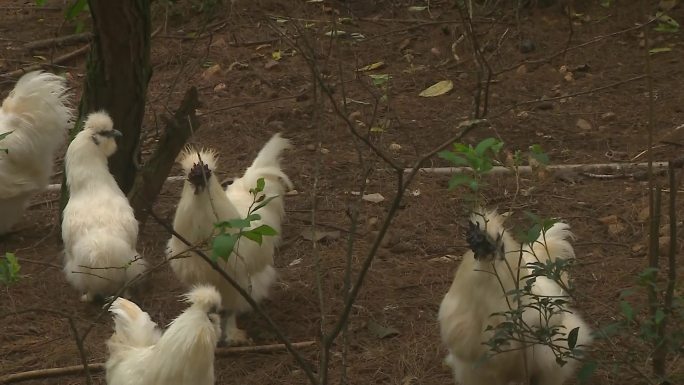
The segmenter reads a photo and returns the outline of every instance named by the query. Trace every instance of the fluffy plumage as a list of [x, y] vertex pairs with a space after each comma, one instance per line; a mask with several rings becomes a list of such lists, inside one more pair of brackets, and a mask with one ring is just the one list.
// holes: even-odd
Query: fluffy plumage
[[[181, 164], [186, 175], [186, 179], [174, 219], [174, 230], [194, 244], [200, 244], [209, 240], [214, 232], [214, 223], [226, 220], [245, 217], [253, 200], [249, 190], [255, 187], [259, 178], [264, 178], [266, 183], [263, 193], [267, 196], [279, 195], [266, 206], [257, 211], [262, 220], [251, 223], [254, 228], [266, 223], [280, 233], [284, 209], [283, 195], [286, 187], [292, 185], [289, 179], [282, 171], [280, 165], [281, 152], [290, 146], [289, 141], [276, 134], [263, 148], [242, 177], [236, 180], [224, 191], [215, 175], [216, 167], [216, 154], [212, 151], [199, 151], [188, 148], [181, 156]], [[251, 308], [236, 290], [195, 253], [185, 251], [189, 248], [175, 236], [169, 240], [167, 252], [168, 257], [183, 255], [189, 257], [170, 260], [171, 267], [182, 282], [188, 285], [206, 283], [214, 285], [221, 293], [224, 308], [231, 311], [231, 316], [226, 319], [224, 325], [225, 341], [231, 344], [241, 344], [247, 342], [247, 334], [236, 326], [235, 314], [247, 311]], [[239, 256], [234, 253], [225, 261], [218, 261], [222, 268], [245, 289], [250, 292], [253, 299], [259, 301], [268, 296], [269, 289], [276, 279], [276, 272], [273, 266], [273, 256], [280, 237], [264, 237], [261, 246], [245, 238], [240, 240], [237, 252]]]
[[[519, 343], [511, 341], [511, 351], [494, 355], [484, 343], [491, 339], [494, 331], [485, 331], [488, 325], [495, 326], [504, 320], [504, 316], [492, 316], [493, 313], [509, 311], [509, 307], [503, 293], [515, 289], [519, 271], [520, 287], [524, 287], [525, 278], [532, 272], [526, 265], [532, 262], [574, 258], [574, 251], [568, 240], [572, 235], [566, 223], [556, 223], [536, 240], [531, 248], [527, 245], [522, 246], [511, 237], [503, 226], [503, 218], [494, 212], [483, 214], [473, 214], [467, 240], [472, 250], [466, 253], [457, 271], [450, 289], [442, 301], [439, 312], [439, 318], [442, 340], [450, 352], [445, 361], [452, 367], [456, 382], [462, 385], [506, 385], [512, 382], [521, 382], [542, 385], [560, 385], [568, 379], [577, 367], [577, 361], [571, 360], [562, 367], [556, 363], [556, 357], [549, 347], [540, 345], [522, 348]], [[560, 331], [566, 333], [579, 326], [577, 346], [586, 346], [592, 342], [591, 331], [575, 311], [566, 307], [567, 312], [554, 315], [547, 324], [541, 324], [539, 311], [526, 307], [522, 317], [529, 326], [561, 326]], [[541, 296], [561, 296], [565, 294], [559, 283], [545, 277], [537, 277], [531, 290], [533, 294]], [[511, 306], [516, 307], [516, 301], [509, 296]], [[501, 278], [500, 284], [493, 272]], [[566, 284], [568, 277], [562, 277]]]
[[11, 132], [0, 144], [0, 148], [9, 150], [0, 152], [0, 227], [0, 234], [7, 233], [20, 219], [30, 198], [48, 185], [53, 166], [55, 152], [64, 144], [68, 125], [72, 115], [72, 109], [67, 105], [69, 97], [65, 80], [57, 75], [37, 71], [28, 73], [19, 80], [9, 95], [3, 102], [0, 111], [0, 134]]
[[70, 193], [70, 198], [64, 210], [62, 225], [62, 233], [65, 249], [65, 264], [64, 271], [69, 282], [84, 294], [81, 300], [90, 301], [99, 295], [112, 295], [126, 283], [146, 270], [146, 263], [136, 250], [138, 231], [138, 223], [134, 216], [133, 210], [108, 169], [107, 158], [116, 151], [115, 137], [122, 135], [113, 126], [111, 118], [104, 112], [97, 112], [89, 115], [82, 131], [78, 133], [68, 148], [65, 160], [66, 164], [66, 178]]
[[214, 385], [214, 352], [220, 333], [221, 296], [212, 286], [198, 286], [184, 296], [191, 305], [169, 325], [168, 329], [162, 333], [146, 312], [142, 311], [135, 303], [122, 298], [117, 298], [110, 308], [115, 320], [115, 332], [107, 343], [109, 355], [106, 365], [107, 385]]

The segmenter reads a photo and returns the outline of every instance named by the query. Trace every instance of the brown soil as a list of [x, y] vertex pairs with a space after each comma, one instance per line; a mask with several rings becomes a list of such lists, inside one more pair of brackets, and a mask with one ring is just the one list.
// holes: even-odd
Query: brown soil
[[[456, 132], [457, 125], [472, 114], [477, 79], [469, 42], [465, 39], [453, 48], [462, 61], [455, 62], [451, 46], [464, 31], [452, 1], [430, 1], [430, 11], [408, 12], [414, 1], [353, 0], [316, 2], [264, 0], [235, 2], [216, 9], [207, 23], [206, 15], [189, 7], [158, 1], [154, 5], [153, 71], [146, 122], [146, 144], [155, 142], [157, 115], [174, 109], [188, 86], [198, 86], [204, 104], [202, 126], [192, 141], [219, 149], [222, 177], [240, 174], [271, 134], [281, 131], [297, 145], [287, 154], [285, 167], [300, 194], [288, 198], [283, 244], [275, 259], [281, 278], [264, 308], [293, 342], [317, 339], [321, 317], [316, 296], [314, 250], [300, 235], [311, 215], [312, 197], [317, 201], [316, 220], [333, 228], [349, 229], [348, 209], [356, 204], [363, 172], [354, 142], [343, 120], [325, 103], [312, 97], [312, 78], [305, 59], [271, 29], [278, 28], [291, 37], [296, 31], [307, 39], [338, 102], [342, 96], [372, 104], [349, 103], [349, 112], [367, 124], [373, 116], [373, 100], [380, 96], [363, 73], [355, 79], [355, 68], [383, 60], [387, 67], [373, 72], [390, 74], [389, 109], [381, 108], [376, 117], [391, 120], [391, 127], [373, 139], [396, 163], [409, 164]], [[568, 18], [558, 6], [522, 9], [517, 23], [513, 7], [477, 10], [475, 31], [494, 71], [513, 68], [492, 78], [489, 103], [490, 128], [477, 130], [465, 139], [469, 144], [496, 135], [513, 151], [539, 142], [554, 164], [647, 160], [648, 87], [645, 80], [627, 81], [646, 72], [639, 30], [618, 34], [542, 61], [536, 61], [598, 37], [634, 27], [646, 18], [637, 2], [623, 2], [607, 10], [594, 1], [578, 1], [570, 35]], [[447, 175], [419, 175], [391, 227], [387, 247], [381, 248], [353, 309], [349, 326], [348, 379], [352, 384], [451, 384], [451, 375], [441, 362], [445, 352], [440, 343], [436, 313], [457, 266], [455, 259], [438, 257], [463, 254], [465, 213], [461, 192], [447, 192]], [[522, 218], [524, 210], [569, 221], [577, 237], [575, 245], [579, 263], [572, 272], [580, 311], [595, 328], [617, 320], [619, 291], [631, 287], [645, 264], [646, 229], [647, 183], [643, 178], [596, 179], [578, 174], [557, 177], [521, 177], [517, 195], [515, 179], [509, 176], [490, 177], [485, 191], [491, 205]], [[13, 251], [21, 258], [23, 278], [0, 294], [0, 314], [28, 309], [58, 309], [76, 316], [81, 331], [96, 320], [85, 346], [92, 362], [105, 361], [105, 340], [112, 334], [110, 317], [97, 318], [99, 308], [82, 304], [61, 273], [61, 242], [55, 193], [40, 194], [14, 233], [0, 241], [0, 251]], [[0, 375], [80, 363], [67, 321], [41, 312], [25, 312], [0, 319]], [[28, 52], [21, 47], [25, 42], [72, 33], [75, 23], [63, 21], [63, 1], [51, 1], [42, 9], [25, 0], [6, 0], [0, 7], [0, 72], [6, 72], [75, 50], [79, 45]], [[656, 161], [681, 157], [684, 130], [673, 131], [684, 122], [683, 35], [651, 32], [653, 47], [670, 47], [672, 51], [652, 55]], [[304, 384], [306, 379], [290, 356], [284, 352], [216, 358], [217, 384]], [[385, 216], [397, 182], [392, 172], [376, 171], [370, 175], [367, 190], [389, 198], [382, 203], [361, 203], [359, 233], [352, 254], [356, 273], [374, 237], [371, 221]], [[326, 327], [339, 315], [347, 243], [346, 230], [340, 238], [319, 244], [324, 287]], [[152, 275], [150, 288], [139, 303], [161, 326], [169, 323], [184, 307], [177, 299], [184, 290], [167, 266]], [[623, 365], [615, 364], [608, 344], [600, 343], [596, 354], [603, 362], [592, 384], [644, 384]], [[168, 233], [151, 221], [141, 231], [139, 250], [152, 263], [162, 262]], [[167, 182], [154, 208], [163, 218], [171, 219], [180, 191], [179, 182]], [[253, 314], [239, 320], [257, 344], [277, 343], [263, 320]], [[348, 17], [351, 11], [354, 18], [348, 25], [344, 19], [338, 28], [365, 35], [364, 41], [343, 40], [333, 43], [325, 34], [333, 17]], [[617, 339], [617, 349], [631, 351], [635, 363], [648, 371], [648, 351], [632, 338]], [[446, 96], [418, 98], [419, 91], [444, 78], [454, 80], [454, 90]], [[84, 75], [82, 57], [55, 68], [67, 73], [77, 94]], [[628, 82], [601, 91], [555, 100], [542, 109], [531, 103], [509, 108], [528, 100], [579, 93], [624, 81]], [[400, 335], [380, 340], [367, 330], [369, 320], [398, 329]], [[331, 368], [332, 383], [340, 383], [341, 345], [336, 345]], [[81, 384], [86, 380], [77, 376], [26, 383]], [[598, 219], [616, 214], [622, 227], [614, 232]], [[520, 39], [531, 39], [537, 49], [525, 55], [518, 48]], [[388, 168], [363, 148], [364, 158], [376, 169]], [[670, 361], [676, 379], [684, 383], [682, 363]], [[684, 22], [684, 6], [668, 12], [680, 23]], [[278, 49], [284, 56], [275, 66], [267, 64]], [[316, 361], [317, 348], [305, 348], [302, 354]], [[565, 81], [561, 66], [574, 70], [574, 79]], [[219, 63], [220, 72], [203, 77], [205, 69]], [[15, 80], [1, 78], [4, 96]], [[575, 126], [580, 117], [592, 126], [588, 130]], [[652, 14], [658, 3], [650, 0], [646, 7]], [[430, 164], [444, 167], [446, 163], [434, 157]], [[402, 146], [397, 152], [388, 149], [393, 142]], [[95, 383], [104, 384], [103, 374], [96, 374]], [[683, 256], [680, 230], [679, 262]], [[278, 23], [275, 16], [294, 20]], [[318, 141], [325, 152], [315, 151]]]

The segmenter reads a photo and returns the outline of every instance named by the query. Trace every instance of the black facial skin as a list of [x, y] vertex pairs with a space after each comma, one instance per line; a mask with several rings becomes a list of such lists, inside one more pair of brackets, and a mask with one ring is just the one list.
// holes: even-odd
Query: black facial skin
[[[498, 254], [499, 258], [503, 258], [503, 243], [500, 234], [495, 241], [484, 230], [479, 228], [479, 224], [471, 222], [469, 222], [469, 227], [466, 232], [466, 240], [471, 250], [473, 251], [475, 259], [480, 260], [493, 260]], [[497, 248], [499, 249], [497, 254]]]
[[195, 187], [195, 194], [199, 194], [206, 186], [206, 181], [211, 177], [212, 173], [207, 165], [200, 161], [199, 163], [195, 163], [189, 172], [187, 178], [190, 183]]

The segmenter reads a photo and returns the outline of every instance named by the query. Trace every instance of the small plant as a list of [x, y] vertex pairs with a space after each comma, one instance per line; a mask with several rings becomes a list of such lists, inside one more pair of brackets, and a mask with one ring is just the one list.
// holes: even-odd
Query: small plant
[[250, 189], [253, 199], [246, 218], [241, 218], [224, 221], [214, 224], [219, 233], [214, 237], [212, 244], [212, 258], [215, 260], [220, 258], [226, 261], [234, 251], [238, 249], [240, 239], [244, 237], [261, 245], [264, 236], [273, 236], [277, 235], [276, 230], [269, 226], [264, 224], [252, 229], [245, 230], [251, 226], [251, 222], [261, 219], [261, 216], [255, 212], [265, 206], [278, 196], [265, 197], [262, 193], [265, 186], [265, 179], [259, 178], [255, 188]]
[[479, 190], [483, 187], [482, 177], [487, 173], [492, 170], [497, 156], [505, 143], [494, 138], [488, 138], [483, 140], [475, 146], [458, 143], [454, 143], [452, 151], [443, 151], [438, 154], [440, 157], [448, 161], [457, 167], [469, 167], [472, 171], [472, 176], [464, 173], [457, 173], [449, 180], [449, 189], [452, 190], [460, 186], [467, 186], [473, 193], [478, 194]]
[[6, 285], [13, 283], [19, 280], [20, 275], [19, 274], [20, 268], [21, 268], [16, 257], [13, 253], [6, 252], [4, 257], [0, 257], [0, 282]]

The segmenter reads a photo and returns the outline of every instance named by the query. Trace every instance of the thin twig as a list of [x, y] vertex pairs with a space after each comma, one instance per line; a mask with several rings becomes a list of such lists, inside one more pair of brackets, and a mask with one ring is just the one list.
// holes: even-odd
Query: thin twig
[[58, 64], [65, 62], [81, 55], [89, 51], [90, 45], [88, 44], [76, 50], [56, 58], [50, 63], [43, 63], [37, 64], [22, 68], [0, 75], [0, 77], [9, 78], [15, 78], [20, 76], [28, 72], [35, 71], [47, 66]]
[[[309, 363], [296, 349], [272, 319], [251, 296], [247, 291], [243, 288], [214, 261], [201, 250], [197, 249], [193, 251], [225, 280], [248, 302], [255, 312], [265, 320], [278, 339], [285, 345], [288, 351], [295, 359], [309, 380], [313, 385], [317, 385], [317, 380], [310, 367]], [[157, 216], [151, 208], [148, 208], [148, 212], [151, 217], [168, 232], [189, 247], [194, 247], [187, 239], [178, 233], [167, 223]]]

